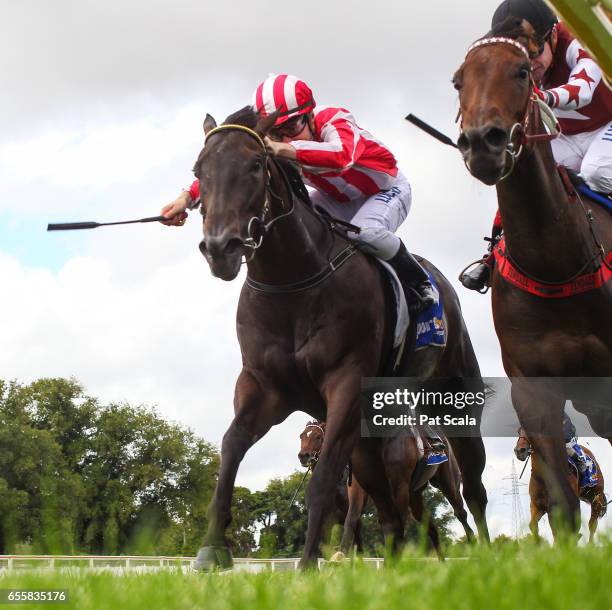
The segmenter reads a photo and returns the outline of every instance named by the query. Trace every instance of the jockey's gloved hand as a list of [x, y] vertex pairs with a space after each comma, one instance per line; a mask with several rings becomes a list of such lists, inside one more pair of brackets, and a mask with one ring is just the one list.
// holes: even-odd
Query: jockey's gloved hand
[[191, 196], [188, 191], [184, 191], [172, 202], [163, 207], [160, 215], [164, 216], [167, 220], [161, 222], [168, 226], [183, 226], [188, 216], [187, 207], [191, 204], [192, 200]]
[[542, 90], [535, 86], [534, 87], [534, 92], [538, 97], [540, 99], [546, 103], [549, 107], [553, 107], [554, 103], [554, 96], [550, 91], [546, 90]]

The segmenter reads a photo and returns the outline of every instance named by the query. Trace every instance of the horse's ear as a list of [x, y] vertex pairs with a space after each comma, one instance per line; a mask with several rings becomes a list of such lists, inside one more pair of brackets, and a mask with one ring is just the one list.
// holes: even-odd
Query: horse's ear
[[270, 130], [274, 125], [278, 116], [278, 111], [276, 112], [264, 117], [260, 117], [256, 125], [255, 130], [262, 137], [267, 135]]
[[458, 91], [460, 90], [463, 84], [463, 64], [455, 73], [453, 76], [452, 81], [451, 81], [455, 89]]
[[205, 136], [206, 135], [213, 129], [217, 127], [217, 124], [215, 120], [211, 115], [207, 113], [203, 123], [203, 128]]
[[522, 35], [517, 38], [523, 44], [527, 50], [530, 57], [533, 58], [539, 56], [540, 45], [535, 31], [531, 24], [526, 19], [521, 21]]

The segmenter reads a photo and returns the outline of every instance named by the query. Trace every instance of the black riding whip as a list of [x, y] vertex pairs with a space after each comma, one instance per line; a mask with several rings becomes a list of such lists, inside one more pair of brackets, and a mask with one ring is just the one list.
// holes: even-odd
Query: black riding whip
[[526, 468], [528, 462], [531, 456], [531, 454], [530, 453], [525, 461], [525, 463], [520, 475], [519, 474], [519, 479], [523, 477], [522, 476]]
[[454, 148], [458, 148], [454, 141], [449, 137], [434, 128], [411, 113], [405, 117], [405, 119], [421, 129], [439, 141]]
[[140, 223], [158, 222], [169, 219], [163, 216], [157, 216], [155, 217], [151, 217], [134, 220], [102, 223], [94, 222], [82, 222], [62, 223], [48, 224], [47, 231], [75, 230], [88, 229], [93, 229], [102, 226], [107, 226]]
[[304, 476], [300, 482], [289, 504], [288, 508], [291, 508], [304, 482], [304, 481], [309, 473], [311, 468], [310, 464], [305, 472]]

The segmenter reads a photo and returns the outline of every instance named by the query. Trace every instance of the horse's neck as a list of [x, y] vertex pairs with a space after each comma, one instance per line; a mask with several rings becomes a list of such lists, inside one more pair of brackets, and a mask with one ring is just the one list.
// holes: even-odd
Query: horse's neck
[[509, 252], [520, 267], [529, 273], [552, 281], [564, 279], [575, 273], [582, 263], [586, 263], [592, 253], [592, 244], [589, 238], [587, 221], [581, 206], [570, 201], [558, 174], [550, 146], [546, 144], [536, 144], [531, 154], [524, 154], [518, 162], [512, 174], [497, 186], [498, 202], [502, 218], [506, 243]]
[[272, 180], [270, 198], [271, 218], [276, 218], [286, 213], [293, 207], [293, 212], [274, 223], [264, 237], [262, 244], [248, 264], [249, 276], [255, 281], [273, 284], [285, 284], [300, 281], [320, 271], [327, 261], [326, 257], [332, 245], [332, 238], [328, 229], [301, 201], [297, 200], [276, 167], [271, 167]]

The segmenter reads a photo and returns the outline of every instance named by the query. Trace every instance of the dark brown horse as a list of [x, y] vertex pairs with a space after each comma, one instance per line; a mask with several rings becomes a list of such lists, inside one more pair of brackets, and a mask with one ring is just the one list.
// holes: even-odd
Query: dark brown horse
[[[541, 469], [542, 465], [538, 456], [532, 452], [530, 443], [522, 427], [519, 431], [519, 436], [514, 450], [516, 457], [523, 462], [532, 454], [531, 475], [529, 484], [530, 506], [530, 529], [535, 538], [539, 538], [538, 523], [544, 514], [548, 514], [550, 520], [552, 506]], [[579, 474], [576, 467], [567, 462], [567, 475], [568, 481], [573, 491], [579, 499], [591, 506], [591, 512], [588, 524], [589, 530], [589, 542], [592, 543], [597, 527], [597, 521], [607, 513], [607, 501], [604, 491], [604, 478], [601, 469], [592, 452], [585, 447], [581, 448], [593, 461], [598, 469], [599, 481], [596, 486], [579, 488]]]
[[[231, 519], [231, 500], [237, 469], [247, 450], [270, 429], [298, 409], [327, 422], [326, 438], [307, 491], [309, 518], [302, 566], [316, 562], [322, 528], [332, 505], [334, 488], [352, 452], [354, 472], [376, 505], [386, 532], [398, 546], [403, 536], [402, 519], [383, 472], [379, 439], [360, 439], [361, 378], [378, 375], [391, 353], [394, 318], [394, 296], [380, 266], [335, 232], [294, 190], [304, 190], [296, 170], [271, 156], [262, 139], [274, 122], [274, 116], [262, 120], [248, 107], [231, 116], [219, 129], [209, 115], [203, 123], [207, 141], [193, 169], [199, 180], [205, 217], [200, 247], [214, 275], [228, 281], [238, 276], [243, 255], [248, 256], [248, 278], [242, 289], [236, 318], [243, 366], [235, 387], [235, 416], [222, 441], [222, 459], [217, 486], [209, 510], [209, 526], [195, 566], [201, 569], [231, 565], [231, 553], [224, 533]], [[415, 377], [477, 378], [481, 375], [453, 288], [435, 267], [424, 261], [437, 280], [444, 302], [448, 339], [446, 347], [421, 350], [401, 373]], [[487, 496], [480, 478], [486, 458], [481, 438], [461, 438], [454, 445], [464, 480], [464, 495], [486, 537], [485, 510]]]
[[[556, 168], [547, 134], [541, 120], [542, 110], [535, 100], [529, 56], [537, 55], [537, 41], [528, 22], [510, 19], [500, 29], [474, 44], [453, 79], [459, 94], [462, 132], [457, 142], [469, 171], [487, 185], [495, 184], [505, 235], [505, 259], [527, 283], [533, 282], [542, 287], [545, 294], [535, 295], [504, 279], [497, 264], [492, 280], [492, 305], [495, 328], [500, 342], [504, 367], [512, 382], [512, 400], [522, 426], [527, 430], [553, 498], [558, 503], [566, 522], [575, 527], [579, 501], [567, 479], [567, 463], [561, 425], [565, 400], [573, 396], [546, 381], [545, 377], [610, 377], [612, 373], [612, 283], [565, 298], [553, 298], [563, 284], [569, 284], [579, 276], [606, 267], [604, 257], [612, 244], [612, 218], [608, 212], [594, 205], [589, 213], [579, 201], [571, 200]], [[594, 430], [602, 436], [610, 437], [609, 423], [605, 423], [605, 411], [609, 412], [610, 397], [604, 394], [590, 403], [574, 399], [574, 407], [587, 415]]]
[[[414, 475], [419, 457], [419, 452], [416, 440], [410, 436], [385, 441], [384, 455], [389, 457], [399, 452], [402, 464], [398, 470], [398, 476], [391, 480], [394, 496], [400, 501], [400, 509], [406, 520], [409, 516], [408, 511], [421, 523], [424, 515], [421, 495], [427, 481], [421, 481], [422, 486], [414, 490]], [[347, 481], [345, 493], [336, 495], [336, 514], [345, 511], [344, 530], [340, 546], [341, 553], [347, 554], [353, 546], [357, 546], [357, 552], [361, 551], [360, 528], [360, 519], [366, 504], [368, 496], [354, 475]], [[475, 541], [474, 533], [467, 520], [467, 516], [460, 490], [461, 478], [459, 467], [451, 447], [445, 439], [449, 459], [428, 474], [428, 481], [443, 493], [450, 504], [456, 517], [462, 525], [469, 541]], [[300, 436], [301, 446], [299, 456], [302, 466], [315, 465], [325, 436], [325, 422], [309, 422]], [[389, 460], [385, 465], [392, 476], [395, 468], [395, 461]], [[433, 544], [439, 548], [437, 532], [432, 531], [430, 535]], [[345, 510], [345, 500], [349, 504]]]

